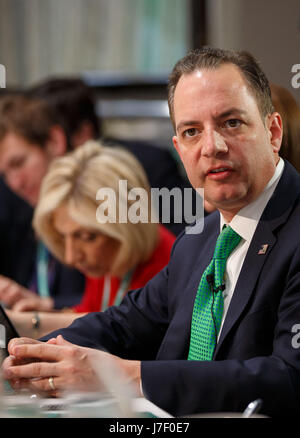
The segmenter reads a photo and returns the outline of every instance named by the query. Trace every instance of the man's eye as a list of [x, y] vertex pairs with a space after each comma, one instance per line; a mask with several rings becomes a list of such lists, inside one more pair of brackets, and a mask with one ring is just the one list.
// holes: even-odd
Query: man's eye
[[198, 129], [194, 128], [190, 128], [186, 130], [185, 130], [183, 134], [186, 137], [192, 137], [198, 134], [199, 133]]
[[238, 119], [230, 119], [225, 122], [225, 127], [230, 128], [235, 128], [240, 126], [242, 122]]
[[22, 156], [20, 157], [15, 157], [15, 158], [11, 160], [10, 164], [10, 168], [15, 169], [13, 168], [18, 168], [22, 167], [26, 160], [26, 157]]

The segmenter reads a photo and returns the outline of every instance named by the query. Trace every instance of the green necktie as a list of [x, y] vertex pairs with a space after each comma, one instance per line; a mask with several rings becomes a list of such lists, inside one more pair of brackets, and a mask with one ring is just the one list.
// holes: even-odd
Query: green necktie
[[[224, 275], [226, 267], [226, 261], [230, 254], [242, 239], [230, 226], [226, 226], [220, 234], [217, 240], [214, 253], [213, 258], [209, 265], [205, 270], [201, 278], [195, 300], [191, 325], [191, 333], [190, 346], [188, 360], [211, 360], [216, 346], [217, 335], [220, 329], [223, 313], [223, 303], [222, 287]], [[213, 285], [209, 285], [207, 278], [213, 279]], [[212, 294], [212, 286], [215, 292]], [[213, 312], [214, 320], [212, 317]]]

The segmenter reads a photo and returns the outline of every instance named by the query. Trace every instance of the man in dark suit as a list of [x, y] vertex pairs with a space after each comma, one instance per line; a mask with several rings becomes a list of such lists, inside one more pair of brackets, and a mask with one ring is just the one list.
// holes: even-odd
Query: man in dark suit
[[[27, 97], [24, 93], [9, 93], [0, 100], [0, 170], [1, 174], [0, 185], [1, 210], [0, 215], [1, 254], [0, 259], [0, 301], [11, 307], [18, 305], [20, 310], [28, 310], [39, 306], [43, 309], [61, 308], [77, 304], [80, 300], [83, 292], [85, 280], [83, 275], [76, 270], [62, 265], [49, 254], [41, 261], [37, 255], [40, 245], [35, 235], [31, 224], [33, 213], [33, 209], [37, 201], [41, 182], [52, 159], [65, 153], [68, 147], [63, 130], [58, 123], [57, 117], [44, 102]], [[44, 292], [41, 298], [41, 280], [40, 270], [41, 263], [46, 267], [43, 278]]]
[[[218, 210], [205, 218], [204, 232], [200, 234], [189, 232], [180, 235], [174, 245], [170, 263], [142, 289], [130, 292], [119, 306], [78, 319], [69, 327], [49, 335], [47, 343], [25, 339], [12, 340], [9, 347], [11, 357], [4, 362], [4, 375], [11, 380], [23, 378], [22, 382], [58, 395], [66, 388], [94, 388], [101, 384], [91, 368], [91, 363], [103, 364], [108, 357], [121, 369], [136, 388], [142, 387], [144, 396], [174, 415], [222, 411], [243, 411], [250, 401], [259, 398], [263, 400], [262, 413], [272, 416], [300, 414], [300, 352], [296, 336], [300, 312], [300, 177], [292, 166], [278, 157], [282, 135], [281, 116], [273, 111], [268, 81], [255, 60], [249, 54], [205, 48], [191, 53], [177, 63], [170, 77], [169, 90], [170, 115], [175, 129], [174, 144], [184, 164], [194, 188], [203, 187], [206, 200]], [[229, 255], [227, 249], [233, 240], [220, 240], [227, 232], [237, 240]], [[39, 359], [41, 363], [21, 364], [29, 358]], [[219, 263], [226, 265], [222, 271]]]

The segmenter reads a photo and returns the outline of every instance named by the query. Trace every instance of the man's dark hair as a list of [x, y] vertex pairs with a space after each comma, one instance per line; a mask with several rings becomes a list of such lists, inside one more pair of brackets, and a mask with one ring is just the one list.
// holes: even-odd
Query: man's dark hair
[[29, 142], [42, 148], [46, 148], [46, 144], [50, 137], [51, 127], [57, 123], [55, 116], [44, 100], [30, 98], [30, 97], [21, 92], [17, 93], [8, 93], [0, 98], [0, 139], [3, 139], [8, 133], [13, 133], [23, 138]]
[[80, 78], [51, 78], [43, 81], [29, 88], [27, 92], [29, 95], [46, 101], [56, 115], [57, 121], [64, 131], [67, 138], [68, 147], [72, 149], [72, 136], [79, 130], [82, 123], [89, 122], [93, 129], [95, 139], [100, 136], [100, 122], [96, 112], [95, 103], [95, 99], [92, 91], [88, 85]]
[[274, 112], [271, 96], [270, 86], [267, 77], [261, 69], [257, 60], [249, 53], [245, 51], [233, 51], [207, 47], [193, 50], [176, 63], [169, 77], [168, 90], [168, 102], [170, 115], [175, 131], [174, 110], [173, 106], [174, 102], [174, 95], [176, 87], [182, 75], [189, 74], [201, 69], [215, 69], [225, 64], [232, 64], [237, 66], [246, 80], [250, 90], [256, 99], [261, 115], [264, 121], [265, 116]]

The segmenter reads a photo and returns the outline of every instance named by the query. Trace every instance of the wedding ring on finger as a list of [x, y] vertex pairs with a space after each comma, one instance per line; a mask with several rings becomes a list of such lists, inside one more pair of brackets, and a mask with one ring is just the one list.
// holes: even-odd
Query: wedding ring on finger
[[53, 377], [49, 377], [48, 381], [49, 383], [49, 385], [52, 391], [55, 391], [56, 389], [55, 385], [54, 384], [54, 379]]

